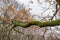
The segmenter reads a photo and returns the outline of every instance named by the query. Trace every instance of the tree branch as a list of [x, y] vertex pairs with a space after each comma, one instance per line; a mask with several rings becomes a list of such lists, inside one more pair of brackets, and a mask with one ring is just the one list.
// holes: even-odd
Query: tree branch
[[51, 19], [51, 21], [54, 17], [54, 15], [55, 17], [58, 11], [59, 11], [60, 7], [58, 8], [56, 3], [56, 10]]
[[54, 26], [60, 25], [60, 19], [58, 19], [56, 20], [49, 21], [43, 22], [38, 21], [26, 22], [18, 22], [13, 20], [12, 23], [13, 25], [14, 23], [14, 27], [19, 26], [26, 28], [32, 25], [36, 25], [40, 27], [44, 27], [51, 26], [49, 27]]

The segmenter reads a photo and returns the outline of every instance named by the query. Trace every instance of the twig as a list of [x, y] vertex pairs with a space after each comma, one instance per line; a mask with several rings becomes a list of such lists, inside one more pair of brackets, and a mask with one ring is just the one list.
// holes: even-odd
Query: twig
[[54, 17], [54, 15], [55, 17], [58, 11], [59, 11], [60, 7], [58, 9], [56, 4], [56, 11], [53, 15], [51, 19], [51, 21]]

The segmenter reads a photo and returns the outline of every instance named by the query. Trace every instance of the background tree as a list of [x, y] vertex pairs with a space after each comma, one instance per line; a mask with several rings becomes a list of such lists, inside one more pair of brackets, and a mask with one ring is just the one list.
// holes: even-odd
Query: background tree
[[[32, 15], [30, 14], [30, 8], [26, 9], [24, 4], [18, 4], [16, 0], [1, 0], [0, 3], [2, 5], [0, 6], [0, 40], [60, 40], [60, 38], [59, 38], [60, 36], [59, 36], [60, 34], [58, 33], [60, 30], [59, 28], [57, 28], [57, 27], [59, 27], [59, 26], [56, 26], [56, 28], [52, 31], [52, 28], [49, 28], [49, 27], [43, 27], [43, 28], [41, 28], [39, 26], [36, 25], [33, 25], [27, 28], [20, 27], [20, 26], [14, 27], [14, 26], [11, 21], [17, 20], [16, 21], [23, 22], [24, 23], [24, 22], [28, 22], [28, 23], [34, 21], [35, 20], [34, 17], [36, 16], [37, 17], [40, 19], [39, 21], [38, 20], [36, 24], [39, 23], [41, 21], [42, 22], [42, 21], [45, 22], [45, 21], [49, 21], [51, 18], [53, 19], [55, 17], [56, 18], [57, 16], [59, 17], [58, 15], [59, 15], [59, 10], [54, 12], [54, 15], [53, 16], [50, 16], [50, 14], [47, 15], [47, 16], [43, 16], [44, 13], [51, 8], [50, 7], [51, 5], [54, 5], [57, 2], [52, 0], [45, 0], [45, 1], [41, 2], [41, 0], [38, 0], [36, 1], [39, 5], [42, 8], [45, 9], [44, 7], [41, 6], [41, 4], [45, 2], [50, 4], [49, 7], [41, 13], [41, 16], [40, 15], [38, 16], [38, 15]], [[30, 0], [30, 3], [33, 4], [34, 2], [33, 0]], [[56, 5], [55, 5], [55, 8], [56, 8]], [[53, 2], [53, 4], [51, 2]], [[60, 9], [58, 8], [58, 9]], [[56, 13], [57, 12], [57, 14]], [[32, 10], [32, 9], [31, 9]], [[54, 10], [55, 10], [55, 9]], [[57, 9], [56, 9], [57, 10]], [[54, 17], [53, 17], [54, 16]], [[56, 17], [55, 17], [56, 16]], [[53, 17], [53, 18], [52, 18]], [[59, 24], [60, 24], [60, 23]], [[55, 26], [54, 27], [55, 27]], [[58, 31], [58, 32], [57, 31]]]

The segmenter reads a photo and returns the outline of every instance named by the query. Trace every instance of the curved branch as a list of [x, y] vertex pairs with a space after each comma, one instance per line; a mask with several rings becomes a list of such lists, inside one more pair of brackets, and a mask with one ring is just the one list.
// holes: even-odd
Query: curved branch
[[13, 25], [14, 23], [14, 27], [19, 26], [26, 28], [32, 25], [36, 25], [40, 27], [44, 27], [51, 26], [49, 27], [54, 26], [60, 25], [60, 19], [58, 19], [56, 20], [49, 21], [43, 22], [38, 21], [26, 22], [18, 22], [13, 20], [12, 23]]

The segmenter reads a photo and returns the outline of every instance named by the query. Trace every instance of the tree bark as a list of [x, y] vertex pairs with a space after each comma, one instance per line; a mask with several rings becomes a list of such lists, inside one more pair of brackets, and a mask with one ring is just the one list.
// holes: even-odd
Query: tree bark
[[26, 22], [18, 22], [13, 20], [12, 23], [13, 25], [14, 23], [14, 27], [19, 26], [26, 28], [32, 25], [36, 25], [40, 27], [44, 27], [51, 26], [49, 27], [60, 25], [60, 19], [58, 19], [56, 20], [49, 21], [43, 22], [38, 21]]

